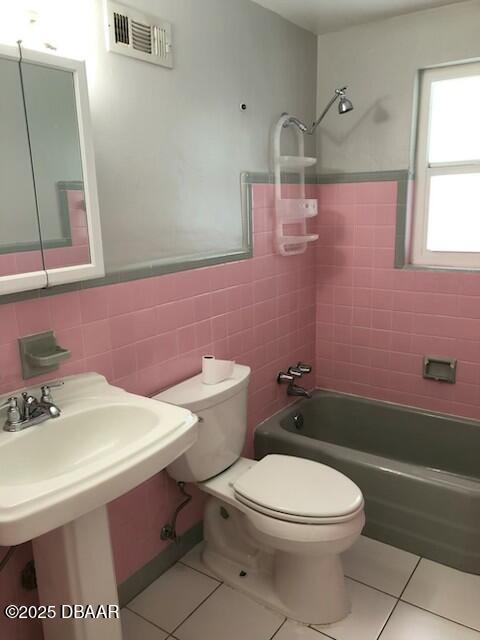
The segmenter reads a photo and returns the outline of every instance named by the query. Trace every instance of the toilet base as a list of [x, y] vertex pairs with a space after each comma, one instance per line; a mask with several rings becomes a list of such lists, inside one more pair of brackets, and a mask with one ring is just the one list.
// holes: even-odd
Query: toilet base
[[[258, 571], [253, 568], [244, 569], [244, 565], [209, 550], [207, 545], [202, 555], [205, 566], [225, 583], [271, 609], [287, 617], [304, 624], [326, 625], [337, 622], [347, 616], [350, 612], [350, 601], [346, 591], [342, 571], [340, 581], [323, 583], [322, 588], [325, 598], [312, 598], [312, 594], [315, 590], [311, 582], [304, 583], [302, 590], [295, 593], [295, 599], [299, 606], [293, 609], [285, 605], [277, 594], [274, 574], [263, 571]], [[316, 578], [316, 582], [326, 579], [321, 572]], [[310, 575], [316, 571], [308, 561]], [[292, 560], [295, 564], [299, 558], [295, 556]], [[331, 600], [334, 593], [335, 603]], [[295, 586], [290, 582], [292, 588]], [[304, 576], [307, 581], [308, 576]]]
[[265, 547], [251, 536], [243, 513], [214, 498], [207, 502], [204, 521], [205, 545], [202, 555], [204, 565], [224, 582], [283, 615], [305, 624], [324, 625], [339, 621], [349, 613], [350, 605], [339, 555], [305, 555], [276, 550]]

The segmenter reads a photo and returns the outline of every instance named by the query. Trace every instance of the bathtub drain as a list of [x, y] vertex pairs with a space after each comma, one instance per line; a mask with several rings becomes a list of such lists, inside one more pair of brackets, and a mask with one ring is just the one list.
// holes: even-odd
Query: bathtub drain
[[304, 419], [302, 413], [298, 413], [293, 416], [293, 421], [296, 428], [298, 430], [302, 429], [304, 425]]

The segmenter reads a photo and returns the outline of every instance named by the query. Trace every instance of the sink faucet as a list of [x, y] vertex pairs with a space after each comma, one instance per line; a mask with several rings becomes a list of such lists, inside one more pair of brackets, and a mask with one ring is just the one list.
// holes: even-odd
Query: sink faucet
[[297, 396], [311, 398], [311, 393], [295, 382], [295, 381], [301, 378], [304, 374], [310, 373], [312, 369], [311, 365], [300, 362], [295, 367], [288, 367], [288, 373], [280, 372], [277, 377], [277, 383], [282, 384], [288, 384], [287, 391], [287, 396]]
[[7, 408], [7, 417], [3, 427], [5, 431], [12, 432], [17, 432], [46, 421], [51, 418], [56, 418], [60, 416], [61, 410], [54, 404], [51, 392], [51, 387], [59, 387], [63, 385], [63, 381], [48, 385], [41, 386], [41, 396], [39, 400], [27, 392], [22, 392], [22, 406], [19, 406], [19, 399], [16, 397], [11, 397], [2, 405], [0, 405], [0, 409]]

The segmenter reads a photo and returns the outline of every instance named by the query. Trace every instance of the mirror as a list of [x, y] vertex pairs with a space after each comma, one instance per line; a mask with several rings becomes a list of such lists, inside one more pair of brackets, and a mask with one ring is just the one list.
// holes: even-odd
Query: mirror
[[2, 90], [0, 94], [0, 268], [0, 278], [33, 272], [37, 272], [37, 286], [45, 286], [46, 276], [43, 271], [39, 226], [32, 175], [27, 126], [24, 110], [21, 77], [18, 63], [15, 59], [0, 58], [0, 76], [2, 83]]
[[74, 78], [72, 72], [21, 61], [21, 67], [26, 115], [28, 123], [31, 152], [45, 269], [90, 264], [82, 164], [75, 96]]
[[93, 148], [91, 142], [86, 79], [83, 63], [37, 52], [17, 51], [8, 47], [0, 47], [0, 80], [2, 87], [0, 102], [0, 223], [2, 230], [0, 242], [0, 293], [7, 293], [88, 279], [104, 275], [103, 258], [97, 198]]

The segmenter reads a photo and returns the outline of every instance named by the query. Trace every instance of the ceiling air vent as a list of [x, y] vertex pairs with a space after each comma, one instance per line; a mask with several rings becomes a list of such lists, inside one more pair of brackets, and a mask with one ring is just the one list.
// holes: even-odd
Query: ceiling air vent
[[141, 13], [132, 8], [110, 0], [106, 0], [107, 18], [107, 40], [108, 50], [159, 65], [173, 68], [172, 39], [172, 24], [150, 15]]

